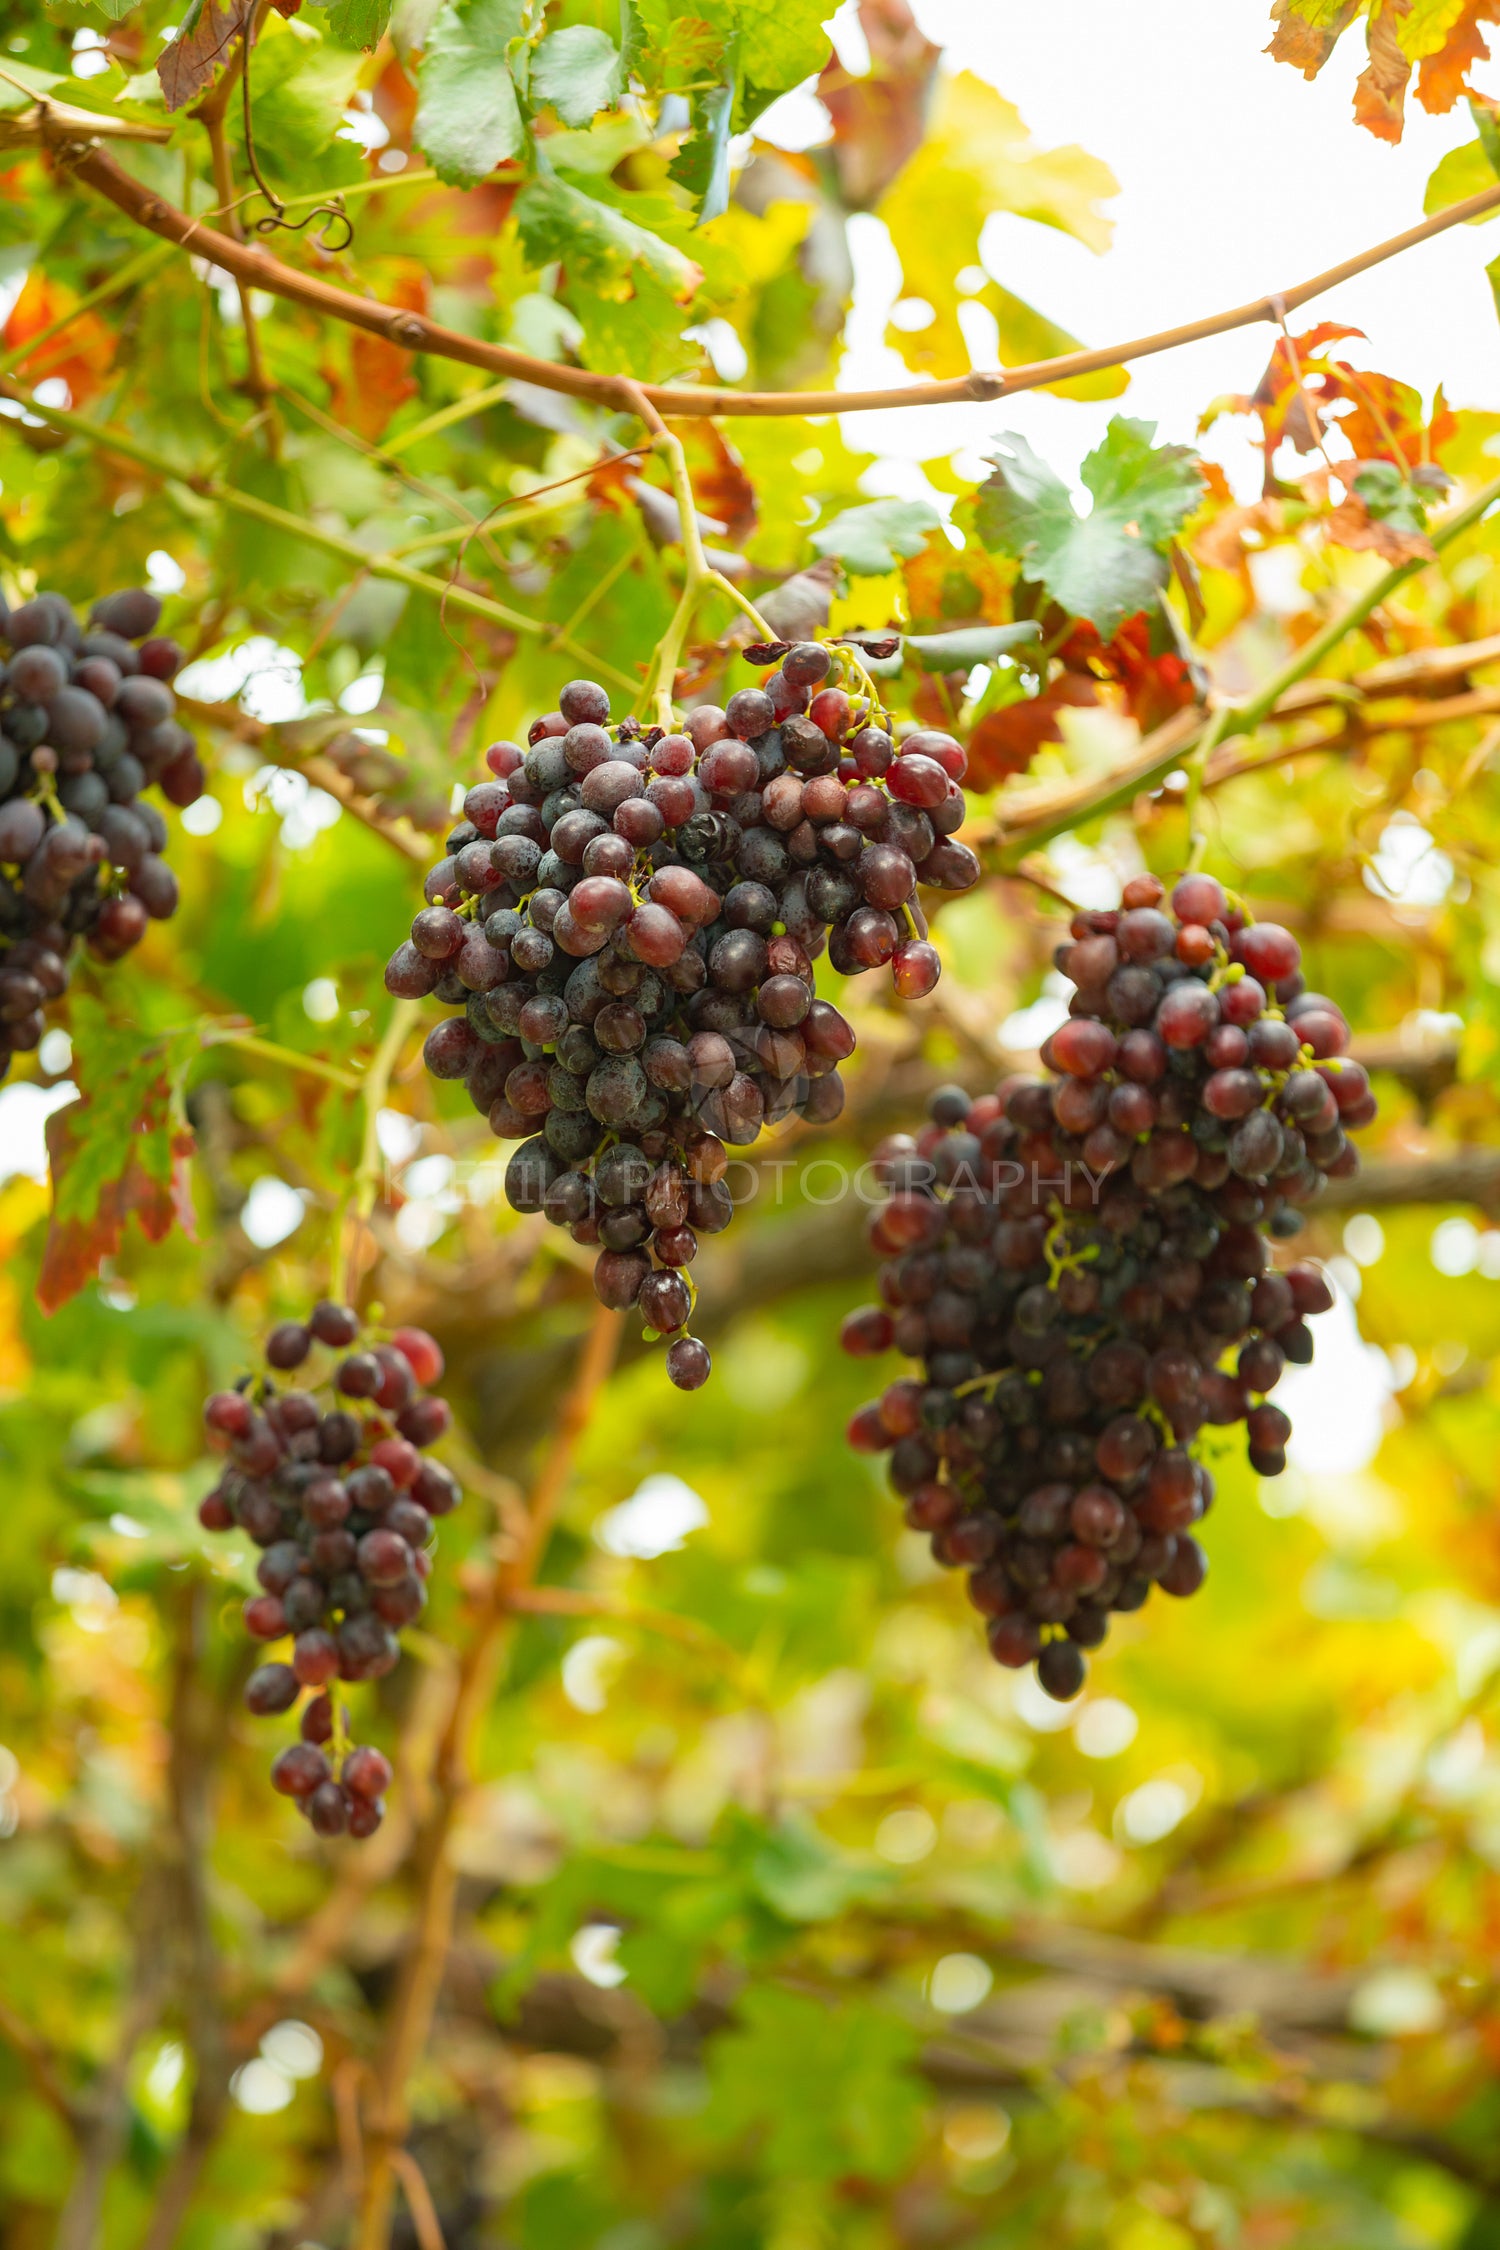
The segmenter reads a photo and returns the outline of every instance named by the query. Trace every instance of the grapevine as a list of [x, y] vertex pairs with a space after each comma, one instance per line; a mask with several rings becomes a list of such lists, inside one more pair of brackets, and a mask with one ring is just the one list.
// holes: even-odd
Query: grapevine
[[895, 1349], [923, 1362], [924, 1381], [903, 1376], [854, 1416], [848, 1436], [857, 1451], [888, 1454], [890, 1481], [941, 1565], [964, 1568], [997, 1662], [1035, 1668], [1044, 1689], [1062, 1700], [1077, 1694], [1112, 1613], [1139, 1610], [1155, 1587], [1184, 1598], [1203, 1584], [1208, 1562], [1194, 1532], [1215, 1498], [1200, 1433], [1244, 1422], [1251, 1467], [1268, 1478], [1284, 1470], [1291, 1421], [1270, 1397], [1286, 1366], [1312, 1360], [1309, 1319], [1334, 1301], [1319, 1267], [1271, 1264], [1271, 1245], [1294, 1238], [1324, 1177], [1349, 1177], [1359, 1160], [1348, 1132], [1373, 1120], [1376, 1103], [1336, 1002], [1305, 987], [1297, 941], [1276, 923], [1258, 922], [1209, 875], [1187, 874], [1170, 895], [1149, 875], [1126, 884], [1122, 910], [1078, 914], [1056, 964], [1075, 984], [1069, 1019], [1043, 1045], [1046, 1079], [1014, 1079], [974, 1101], [959, 1087], [939, 1091], [922, 1134], [889, 1138], [876, 1154], [887, 1196], [869, 1231], [881, 1264], [881, 1302], [849, 1316], [842, 1342], [857, 1357]]
[[423, 890], [427, 902], [386, 969], [388, 991], [463, 1009], [429, 1033], [424, 1057], [435, 1078], [461, 1081], [499, 1139], [520, 1142], [504, 1175], [508, 1200], [598, 1249], [594, 1288], [607, 1307], [639, 1310], [649, 1331], [668, 1338], [667, 1373], [681, 1389], [698, 1389], [711, 1372], [707, 1348], [688, 1332], [699, 1236], [721, 1232], [732, 1215], [727, 1153], [794, 1115], [824, 1125], [844, 1106], [838, 1067], [855, 1049], [848, 1020], [814, 990], [813, 961], [824, 952], [841, 974], [887, 966], [902, 998], [930, 993], [941, 969], [915, 897], [918, 884], [959, 892], [979, 879], [979, 860], [954, 834], [965, 816], [965, 753], [949, 733], [918, 727], [897, 740], [856, 655], [811, 642], [755, 646], [764, 682], [688, 712], [680, 728], [611, 720], [608, 694], [595, 682], [576, 679], [530, 728], [527, 748], [498, 742]]

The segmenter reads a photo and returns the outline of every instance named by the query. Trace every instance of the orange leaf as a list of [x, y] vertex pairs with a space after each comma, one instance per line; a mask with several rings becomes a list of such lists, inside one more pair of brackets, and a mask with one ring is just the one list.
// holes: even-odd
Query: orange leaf
[[1331, 23], [1323, 27], [1313, 25], [1295, 7], [1292, 0], [1273, 0], [1272, 17], [1276, 27], [1271, 43], [1265, 51], [1275, 59], [1300, 70], [1308, 80], [1314, 79], [1330, 56], [1341, 33], [1356, 12], [1356, 0], [1346, 0]]
[[1489, 59], [1490, 48], [1480, 27], [1481, 23], [1500, 21], [1500, 0], [1471, 0], [1441, 50], [1422, 59], [1418, 72], [1417, 95], [1423, 107], [1431, 113], [1445, 113], [1454, 107], [1460, 96], [1470, 92], [1469, 75], [1475, 65]]
[[[411, 353], [382, 337], [356, 329], [350, 334], [348, 371], [325, 367], [324, 372], [333, 392], [333, 411], [338, 419], [372, 442], [380, 436], [400, 406], [419, 391]], [[399, 273], [385, 293], [389, 302], [419, 313], [427, 309], [428, 293], [426, 274], [409, 267]]]
[[1396, 23], [1408, 10], [1409, 0], [1389, 0], [1368, 20], [1366, 34], [1370, 62], [1355, 84], [1354, 119], [1377, 137], [1393, 144], [1399, 142], [1403, 132], [1405, 91], [1413, 65], [1400, 47]]
[[714, 423], [704, 418], [693, 424], [684, 439], [695, 496], [701, 512], [725, 525], [725, 536], [735, 545], [741, 545], [755, 529], [759, 517], [756, 493], [739, 455]]
[[[64, 379], [75, 407], [85, 402], [99, 390], [112, 365], [116, 338], [106, 322], [91, 310], [67, 319], [69, 324], [25, 361], [23, 380], [31, 386], [47, 378]], [[74, 292], [33, 266], [3, 329], [5, 351], [14, 351], [67, 315], [78, 300]]]
[[901, 566], [912, 630], [930, 632], [973, 622], [1004, 623], [1011, 621], [1009, 581], [990, 556], [973, 547], [958, 554], [942, 534], [935, 534], [920, 551]]
[[1326, 519], [1324, 529], [1331, 542], [1351, 550], [1371, 550], [1393, 565], [1415, 559], [1430, 559], [1436, 554], [1431, 542], [1424, 534], [1398, 528], [1389, 522], [1372, 516], [1363, 500], [1351, 493]]

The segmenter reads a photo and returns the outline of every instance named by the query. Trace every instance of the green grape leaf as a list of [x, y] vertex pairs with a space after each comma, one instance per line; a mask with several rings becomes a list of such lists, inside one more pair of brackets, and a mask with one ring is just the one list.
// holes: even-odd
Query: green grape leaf
[[[0, 114], [29, 109], [37, 97], [44, 95], [65, 82], [58, 74], [17, 62], [8, 62], [5, 77], [0, 78]], [[70, 83], [69, 98], [74, 100]]]
[[729, 143], [736, 93], [736, 80], [732, 74], [718, 85], [692, 96], [692, 128], [669, 167], [670, 176], [688, 191], [696, 203], [699, 223], [706, 223], [726, 212], [729, 200]]
[[80, 1099], [52, 1113], [45, 1128], [53, 1185], [52, 1213], [36, 1291], [42, 1311], [54, 1313], [98, 1272], [101, 1262], [119, 1249], [127, 1219], [133, 1215], [150, 1241], [161, 1241], [175, 1223], [193, 1236], [193, 1215], [187, 1167], [195, 1144], [182, 1107], [182, 1087], [188, 1063], [200, 1043], [195, 1029], [153, 1034], [116, 1022], [104, 1005], [79, 994], [72, 1011]]
[[261, 168], [276, 185], [289, 189], [350, 184], [364, 173], [362, 160], [352, 144], [337, 137], [363, 66], [358, 52], [323, 33], [278, 39], [255, 51], [252, 80], [255, 138]]
[[811, 543], [820, 554], [838, 559], [855, 575], [881, 576], [895, 569], [899, 557], [913, 557], [921, 551], [926, 537], [942, 520], [936, 508], [926, 501], [884, 498], [844, 511], [811, 534]]
[[1010, 649], [1040, 637], [1040, 629], [1035, 620], [1023, 620], [1012, 624], [963, 628], [945, 633], [902, 637], [902, 651], [914, 654], [926, 671], [947, 672], [972, 669], [975, 665], [991, 662]]
[[507, 54], [508, 44], [521, 33], [525, 0], [445, 0], [432, 26], [418, 75], [420, 97], [412, 135], [442, 179], [451, 185], [473, 185], [524, 145], [525, 133]]
[[831, 42], [822, 25], [830, 12], [825, 0], [735, 0], [734, 14], [738, 23], [743, 89], [736, 122], [744, 130], [778, 96], [820, 71], [829, 58]]
[[913, 2069], [919, 2045], [917, 2033], [892, 2012], [859, 2000], [842, 2004], [764, 1984], [748, 1988], [736, 2002], [734, 2026], [715, 2041], [710, 2054], [712, 2097], [704, 2122], [714, 2137], [757, 2136], [769, 2171], [797, 2183], [853, 2177], [891, 2179], [910, 2161], [920, 2136], [924, 2096]]
[[254, 0], [230, 0], [222, 8], [216, 0], [190, 0], [177, 35], [159, 56], [157, 70], [167, 107], [174, 111], [183, 107], [208, 86], [253, 12]]
[[1151, 605], [1168, 578], [1168, 543], [1200, 498], [1204, 481], [1191, 448], [1153, 445], [1156, 426], [1116, 416], [1101, 443], [1082, 464], [1082, 479], [1095, 504], [1086, 517], [1077, 516], [1068, 488], [1017, 434], [1002, 437], [993, 475], [977, 494], [976, 520], [980, 538], [989, 549], [1011, 556], [1069, 615], [1090, 620], [1107, 642], [1126, 618]]
[[517, 199], [515, 213], [528, 262], [539, 267], [556, 258], [564, 263], [570, 280], [590, 287], [606, 298], [623, 303], [635, 294], [636, 269], [644, 271], [678, 303], [689, 300], [701, 280], [701, 270], [674, 246], [621, 211], [592, 197], [553, 173], [529, 182]]
[[734, 42], [737, 28], [735, 0], [624, 0], [626, 67], [651, 93], [682, 92], [699, 83], [712, 83], [726, 74], [723, 61]]
[[541, 41], [530, 70], [530, 91], [535, 101], [549, 104], [567, 126], [586, 127], [598, 112], [615, 107], [625, 82], [620, 52], [608, 35], [595, 27], [577, 24], [563, 27]]
[[326, 8], [329, 34], [338, 45], [367, 51], [376, 47], [387, 29], [392, 13], [394, 0], [313, 0], [313, 4]]

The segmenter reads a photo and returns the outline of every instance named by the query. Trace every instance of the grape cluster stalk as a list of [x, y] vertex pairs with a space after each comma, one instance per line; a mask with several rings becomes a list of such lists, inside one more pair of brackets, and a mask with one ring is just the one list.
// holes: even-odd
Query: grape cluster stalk
[[[379, 1680], [400, 1660], [398, 1632], [425, 1608], [436, 1522], [460, 1504], [462, 1489], [448, 1468], [422, 1455], [451, 1427], [451, 1409], [433, 1389], [444, 1373], [441, 1348], [423, 1329], [397, 1328], [387, 1340], [362, 1343], [359, 1318], [349, 1307], [324, 1299], [305, 1321], [282, 1322], [265, 1339], [266, 1374], [209, 1397], [203, 1414], [211, 1442], [228, 1451], [227, 1467], [200, 1506], [200, 1521], [211, 1531], [243, 1530], [261, 1551], [256, 1573], [261, 1590], [244, 1604], [245, 1628], [259, 1642], [291, 1641], [289, 1655], [264, 1662], [249, 1676], [244, 1701], [256, 1715], [282, 1714], [311, 1690], [300, 1716], [300, 1740], [283, 1749], [270, 1768], [274, 1788], [292, 1798], [318, 1835], [368, 1837], [379, 1827], [391, 1768], [378, 1748], [350, 1743], [336, 1683]], [[321, 1360], [321, 1382], [279, 1386], [276, 1379], [299, 1371]]]
[[708, 1349], [688, 1332], [698, 1239], [729, 1224], [728, 1152], [792, 1116], [828, 1124], [844, 1106], [838, 1068], [856, 1044], [848, 1020], [815, 990], [813, 963], [823, 952], [841, 975], [888, 965], [898, 994], [920, 998], [936, 985], [940, 964], [915, 901], [917, 884], [962, 891], [979, 878], [978, 860], [954, 835], [965, 814], [963, 749], [937, 729], [895, 736], [848, 658], [812, 642], [757, 647], [763, 682], [689, 711], [679, 731], [611, 718], [605, 689], [579, 679], [530, 727], [527, 748], [497, 742], [425, 887], [426, 902], [386, 969], [388, 991], [461, 1009], [428, 1035], [425, 1062], [436, 1078], [462, 1081], [498, 1139], [519, 1142], [505, 1173], [507, 1199], [597, 1249], [594, 1288], [607, 1307], [639, 1310], [649, 1332], [666, 1339], [670, 1380], [692, 1391], [710, 1374]]
[[996, 1660], [1015, 1669], [1034, 1662], [1043, 1688], [1060, 1700], [1077, 1694], [1112, 1613], [1139, 1610], [1155, 1587], [1184, 1598], [1201, 1586], [1208, 1565], [1194, 1530], [1215, 1499], [1202, 1433], [1244, 1423], [1251, 1467], [1267, 1478], [1284, 1470], [1291, 1421], [1271, 1396], [1286, 1366], [1313, 1358], [1308, 1318], [1332, 1306], [1330, 1286], [1314, 1263], [1273, 1264], [1272, 1246], [1295, 1236], [1324, 1178], [1351, 1176], [1359, 1160], [1349, 1132], [1374, 1118], [1376, 1104], [1338, 1004], [1305, 986], [1296, 939], [1279, 925], [1256, 921], [1209, 875], [1188, 874], [1170, 894], [1150, 875], [1127, 884], [1121, 911], [1079, 913], [1055, 960], [1075, 986], [1069, 1018], [1042, 1047], [1045, 1079], [1009, 1079], [992, 1096], [942, 1088], [921, 1135], [891, 1137], [875, 1153], [887, 1198], [870, 1223], [882, 1301], [848, 1316], [841, 1340], [856, 1357], [897, 1350], [924, 1364], [855, 1414], [848, 1434], [856, 1450], [888, 1454], [890, 1482], [941, 1564], [965, 1569]]
[[152, 919], [168, 919], [178, 906], [178, 886], [164, 855], [168, 833], [160, 812], [140, 795], [151, 784], [171, 803], [185, 808], [201, 795], [205, 779], [191, 735], [176, 721], [171, 681], [184, 659], [177, 642], [154, 634], [162, 606], [155, 595], [133, 588], [97, 601], [84, 627], [63, 595], [44, 592], [10, 610], [0, 600], [0, 638], [9, 650], [0, 673], [0, 1078], [16, 1052], [34, 1051], [44, 1032], [46, 1005], [66, 992], [75, 945], [81, 939], [100, 960], [118, 960], [141, 941]]

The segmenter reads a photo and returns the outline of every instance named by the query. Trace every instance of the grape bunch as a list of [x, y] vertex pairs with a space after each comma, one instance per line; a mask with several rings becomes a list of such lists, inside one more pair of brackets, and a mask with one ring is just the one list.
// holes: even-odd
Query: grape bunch
[[[223, 1474], [199, 1507], [205, 1529], [244, 1531], [261, 1551], [257, 1574], [261, 1590], [244, 1605], [249, 1634], [267, 1644], [291, 1638], [290, 1656], [262, 1663], [248, 1678], [244, 1701], [258, 1716], [288, 1711], [305, 1689], [313, 1691], [301, 1714], [301, 1739], [282, 1751], [270, 1768], [274, 1787], [293, 1798], [319, 1835], [369, 1836], [379, 1826], [391, 1767], [378, 1749], [350, 1744], [334, 1683], [379, 1679], [399, 1661], [398, 1629], [414, 1621], [425, 1607], [435, 1521], [458, 1506], [462, 1489], [449, 1470], [422, 1454], [451, 1426], [450, 1408], [432, 1389], [444, 1373], [441, 1349], [426, 1331], [404, 1327], [365, 1348], [355, 1312], [325, 1299], [306, 1320], [281, 1323], [265, 1340], [268, 1374], [209, 1397], [203, 1413], [210, 1439], [230, 1456]], [[323, 1354], [323, 1378], [317, 1387], [278, 1386], [275, 1377], [300, 1371], [315, 1353]]]
[[924, 1363], [923, 1378], [900, 1378], [854, 1416], [849, 1438], [858, 1451], [889, 1453], [889, 1479], [941, 1564], [964, 1568], [997, 1661], [1018, 1668], [1035, 1661], [1042, 1687], [1061, 1700], [1077, 1693], [1112, 1612], [1140, 1609], [1154, 1587], [1185, 1597], [1202, 1585], [1207, 1562], [1193, 1530], [1215, 1497], [1200, 1433], [1244, 1422], [1251, 1466], [1264, 1477], [1284, 1469], [1291, 1422], [1270, 1397], [1286, 1366], [1312, 1360], [1310, 1317], [1331, 1307], [1331, 1289], [1315, 1264], [1273, 1265], [1271, 1246], [1296, 1235], [1324, 1177], [1349, 1177], [1359, 1162], [1349, 1131], [1372, 1120], [1376, 1104], [1337, 1003], [1304, 987], [1296, 939], [1276, 924], [1254, 921], [1210, 876], [1187, 875], [1163, 912], [1163, 885], [1146, 875], [1126, 885], [1122, 911], [1080, 913], [1055, 960], [1076, 985], [1069, 1018], [1042, 1047], [1046, 1079], [1013, 1079], [974, 1102], [960, 1087], [940, 1090], [922, 1134], [890, 1138], [875, 1154], [887, 1199], [872, 1220], [882, 1302], [848, 1316], [842, 1342], [857, 1357], [896, 1349]]
[[698, 1389], [711, 1371], [707, 1348], [686, 1331], [695, 1296], [688, 1270], [702, 1234], [720, 1232], [732, 1215], [727, 1152], [793, 1115], [827, 1124], [844, 1105], [838, 1066], [855, 1047], [850, 1024], [814, 991], [813, 962], [824, 950], [840, 974], [889, 965], [899, 994], [920, 997], [936, 984], [940, 965], [914, 901], [918, 881], [958, 891], [978, 879], [978, 860], [952, 833], [963, 819], [965, 754], [952, 736], [924, 729], [897, 743], [870, 697], [829, 681], [836, 653], [813, 642], [754, 651], [774, 666], [759, 685], [689, 711], [680, 732], [609, 720], [609, 697], [598, 684], [576, 680], [529, 730], [528, 749], [499, 742], [425, 886], [426, 902], [386, 969], [388, 991], [461, 1009], [428, 1035], [425, 1061], [436, 1078], [462, 1081], [498, 1139], [520, 1141], [504, 1177], [508, 1201], [598, 1248], [594, 1287], [606, 1306], [639, 1309], [649, 1331], [668, 1338], [667, 1371], [679, 1388]]
[[0, 674], [0, 1077], [15, 1052], [35, 1050], [43, 1034], [45, 1005], [66, 991], [74, 942], [81, 937], [101, 960], [117, 960], [140, 942], [151, 919], [168, 919], [178, 904], [177, 884], [163, 855], [168, 835], [161, 814], [139, 794], [154, 784], [171, 803], [186, 807], [202, 793], [204, 777], [192, 738], [177, 721], [170, 681], [184, 660], [176, 642], [153, 634], [162, 606], [153, 594], [139, 589], [110, 594], [97, 603], [84, 630], [64, 596], [45, 592], [11, 610], [0, 600], [0, 635], [10, 650]]

